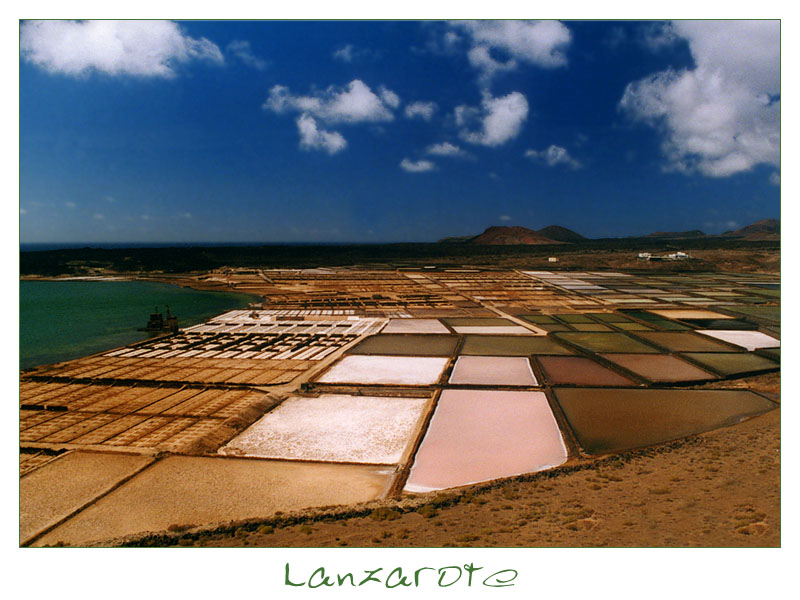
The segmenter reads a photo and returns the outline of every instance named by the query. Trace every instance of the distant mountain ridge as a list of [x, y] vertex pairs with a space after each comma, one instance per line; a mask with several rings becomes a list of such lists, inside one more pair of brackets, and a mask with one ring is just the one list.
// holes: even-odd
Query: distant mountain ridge
[[748, 240], [776, 240], [780, 238], [780, 221], [775, 219], [764, 219], [757, 222], [734, 231], [729, 231], [722, 234], [725, 237], [741, 237]]
[[[567, 228], [557, 225], [551, 225], [538, 230], [534, 230], [519, 226], [490, 226], [481, 234], [469, 236], [459, 236], [440, 239], [438, 243], [489, 245], [535, 245], [580, 243], [589, 239]], [[764, 219], [734, 231], [730, 231], [717, 235], [709, 235], [700, 230], [693, 230], [678, 232], [669, 232], [659, 231], [642, 236], [631, 236], [636, 237], [669, 240], [715, 238], [740, 238], [747, 241], [780, 241], [780, 221], [775, 219]]]

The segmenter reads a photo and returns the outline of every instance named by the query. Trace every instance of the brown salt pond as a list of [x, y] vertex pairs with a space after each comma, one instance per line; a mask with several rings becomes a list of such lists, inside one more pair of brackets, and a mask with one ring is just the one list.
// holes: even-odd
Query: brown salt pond
[[779, 368], [779, 364], [761, 356], [754, 354], [742, 352], [738, 353], [684, 353], [685, 356], [702, 365], [724, 376], [729, 376], [762, 371]]
[[718, 377], [674, 356], [666, 355], [618, 354], [601, 354], [602, 357], [652, 382], [664, 382], [697, 381], [717, 379]]
[[388, 335], [374, 335], [369, 337], [349, 351], [349, 354], [362, 355], [397, 355], [420, 356], [451, 356], [458, 342], [458, 336], [446, 335], [386, 334]]
[[567, 451], [557, 424], [543, 392], [529, 392], [458, 390], [443, 391], [423, 441], [417, 453], [405, 487], [407, 492], [423, 492], [454, 487], [547, 469], [564, 463], [567, 458]]
[[564, 384], [602, 386], [626, 386], [637, 385], [633, 381], [587, 358], [572, 356], [538, 356], [537, 360], [541, 366], [547, 381], [553, 384]]
[[729, 352], [735, 349], [719, 341], [690, 332], [641, 332], [636, 334], [640, 338], [650, 341], [671, 351], [692, 352]]
[[594, 455], [647, 446], [735, 424], [747, 418], [761, 414], [776, 408], [777, 404], [755, 393], [744, 390], [627, 389], [589, 388], [554, 388], [555, 395], [584, 453]]
[[452, 384], [530, 386], [536, 386], [537, 382], [531, 368], [528, 357], [459, 356], [456, 362], [449, 381]]
[[460, 354], [465, 355], [490, 356], [527, 356], [533, 354], [544, 354], [563, 355], [574, 354], [571, 350], [559, 344], [550, 337], [521, 336], [466, 335]]
[[648, 353], [660, 353], [658, 350], [623, 333], [616, 332], [612, 333], [577, 332], [558, 332], [555, 337], [565, 340], [594, 353], [609, 352]]

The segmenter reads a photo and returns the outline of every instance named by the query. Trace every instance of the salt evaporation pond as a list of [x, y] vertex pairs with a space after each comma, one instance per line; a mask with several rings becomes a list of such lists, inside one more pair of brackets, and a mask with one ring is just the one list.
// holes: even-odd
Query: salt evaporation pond
[[634, 354], [603, 354], [602, 357], [652, 382], [684, 382], [717, 379], [716, 375], [705, 371], [685, 361], [670, 355]]
[[541, 365], [546, 378], [550, 383], [561, 384], [603, 386], [617, 386], [636, 385], [633, 381], [603, 366], [588, 358], [572, 356], [540, 356], [536, 358]]
[[430, 398], [402, 398], [332, 395], [323, 395], [317, 398], [294, 397], [286, 400], [220, 449], [219, 454], [280, 459], [377, 464], [392, 464], [400, 462], [406, 449], [418, 430], [423, 413]]
[[590, 455], [621, 451], [660, 443], [735, 424], [745, 419], [774, 409], [777, 404], [753, 392], [742, 390], [628, 389], [590, 388], [553, 388], [556, 398], [583, 451]]
[[410, 492], [422, 492], [443, 489], [548, 469], [567, 462], [567, 452], [558, 426], [543, 392], [522, 392], [448, 389], [442, 392], [425, 436], [417, 453], [404, 489]]
[[458, 357], [449, 381], [452, 384], [530, 386], [536, 386], [537, 382], [531, 368], [529, 359], [524, 357], [461, 356]]
[[404, 356], [349, 355], [337, 362], [316, 381], [323, 383], [329, 383], [399, 385], [431, 385], [438, 381], [448, 362], [449, 358]]

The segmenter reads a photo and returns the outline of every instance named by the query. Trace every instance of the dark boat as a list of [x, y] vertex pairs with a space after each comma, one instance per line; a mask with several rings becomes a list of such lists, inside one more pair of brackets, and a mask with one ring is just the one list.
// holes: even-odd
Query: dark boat
[[152, 314], [151, 312], [147, 325], [144, 330], [150, 332], [171, 332], [175, 333], [178, 332], [178, 319], [170, 313], [169, 306], [167, 306], [166, 315], [166, 319], [158, 310], [157, 305]]

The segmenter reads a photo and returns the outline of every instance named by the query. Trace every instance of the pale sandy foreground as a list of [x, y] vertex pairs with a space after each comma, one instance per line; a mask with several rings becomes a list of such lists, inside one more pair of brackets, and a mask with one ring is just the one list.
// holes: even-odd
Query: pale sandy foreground
[[[309, 507], [363, 502], [384, 496], [393, 481], [393, 468], [354, 465], [313, 464], [247, 459], [172, 456], [161, 460], [38, 540], [36, 546], [57, 544], [90, 545], [92, 541], [124, 536], [141, 532], [165, 530], [172, 526], [210, 523], [272, 515], [277, 511], [293, 511]], [[58, 494], [62, 481], [60, 477], [54, 477], [48, 490], [42, 485], [41, 493], [51, 495]], [[47, 476], [49, 465], [40, 470], [42, 478]]]
[[20, 543], [24, 543], [32, 537], [59, 522], [120, 482], [151, 463], [154, 459], [144, 456], [103, 453], [69, 453], [20, 479]]

